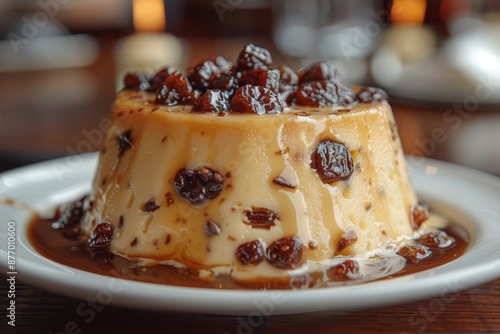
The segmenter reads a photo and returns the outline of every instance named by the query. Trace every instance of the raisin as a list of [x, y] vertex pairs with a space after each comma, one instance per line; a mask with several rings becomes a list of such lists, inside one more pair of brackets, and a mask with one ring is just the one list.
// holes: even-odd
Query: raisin
[[280, 74], [279, 86], [278, 93], [280, 99], [288, 105], [292, 104], [294, 99], [295, 99], [296, 93], [298, 86], [298, 77], [296, 73], [289, 67], [284, 65], [279, 68]]
[[94, 227], [87, 244], [91, 247], [100, 248], [108, 246], [110, 244], [114, 229], [112, 225], [108, 223], [101, 223]]
[[297, 235], [292, 237], [285, 237], [275, 241], [267, 249], [267, 259], [269, 263], [273, 266], [277, 268], [284, 269], [293, 269], [297, 267], [300, 263], [302, 259], [303, 245], [301, 240]]
[[269, 230], [273, 226], [275, 226], [275, 221], [280, 219], [279, 215], [268, 209], [262, 208], [252, 207], [252, 210], [245, 210], [245, 214], [248, 221], [252, 228], [260, 228]]
[[280, 66], [278, 69], [280, 73], [280, 77], [279, 81], [281, 85], [287, 85], [294, 86], [298, 85], [299, 81], [298, 76], [291, 68], [285, 65]]
[[131, 139], [132, 131], [128, 130], [123, 133], [118, 135], [116, 139], [117, 144], [118, 148], [118, 157], [120, 157], [128, 150], [132, 148], [132, 137]]
[[212, 220], [208, 220], [205, 225], [205, 231], [207, 235], [212, 236], [217, 235], [221, 233], [221, 226]]
[[414, 229], [417, 229], [428, 219], [430, 215], [427, 209], [423, 206], [419, 205], [416, 205], [411, 207], [411, 222]]
[[168, 68], [164, 68], [156, 73], [154, 76], [149, 73], [139, 72], [129, 72], [125, 74], [124, 79], [124, 83], [126, 88], [131, 89], [136, 89], [155, 92], [158, 87], [174, 69]]
[[294, 101], [296, 97], [297, 86], [280, 86], [278, 93], [278, 95], [281, 101], [285, 103], [287, 106], [292, 104]]
[[183, 168], [176, 175], [174, 182], [174, 187], [176, 191], [180, 196], [186, 200], [192, 205], [199, 205], [205, 202], [205, 198], [203, 194], [203, 187], [201, 182], [193, 170], [187, 170]]
[[220, 70], [222, 72], [232, 72], [234, 68], [234, 66], [232, 62], [227, 60], [223, 57], [222, 56], [218, 56], [216, 57], [211, 59]]
[[277, 95], [270, 90], [260, 86], [245, 85], [245, 86], [238, 88], [232, 100], [230, 106], [232, 111], [251, 113], [255, 113], [260, 115], [267, 114], [280, 113], [283, 109], [283, 104]]
[[147, 90], [152, 92], [156, 91], [159, 86], [163, 83], [169, 74], [175, 71], [171, 68], [167, 67], [157, 72], [150, 80], [150, 86]]
[[196, 169], [195, 168], [195, 172], [202, 181], [203, 185], [204, 193], [205, 197], [209, 199], [213, 199], [217, 197], [220, 193], [223, 188], [223, 183], [224, 181], [222, 176], [217, 172], [205, 167], [201, 167]]
[[357, 236], [354, 230], [349, 229], [344, 232], [341, 237], [337, 245], [337, 251], [340, 252], [349, 246], [357, 241]]
[[413, 263], [417, 263], [421, 260], [425, 259], [431, 256], [432, 256], [432, 252], [430, 251], [428, 247], [421, 245], [414, 246], [410, 245], [406, 245], [399, 249], [398, 254], [402, 256], [406, 259], [412, 261]]
[[209, 83], [214, 74], [217, 74], [221, 72], [228, 72], [232, 71], [233, 64], [220, 56], [215, 58], [210, 58], [202, 61], [193, 67], [188, 68], [187, 73], [187, 78], [192, 87], [203, 92], [209, 89], [210, 84]]
[[193, 107], [192, 111], [208, 111], [217, 113], [223, 111], [229, 110], [229, 103], [224, 93], [220, 90], [209, 90], [201, 96], [195, 103]]
[[160, 207], [160, 205], [156, 204], [154, 198], [152, 198], [145, 203], [144, 203], [141, 209], [145, 212], [153, 212], [159, 209]]
[[326, 271], [327, 275], [330, 279], [334, 281], [338, 281], [353, 280], [359, 278], [360, 275], [359, 270], [359, 265], [357, 261], [352, 260], [348, 259], [339, 264], [334, 266], [330, 268]]
[[252, 70], [249, 70], [238, 73], [238, 83], [241, 87], [248, 84], [254, 86], [261, 86], [270, 90], [276, 93], [279, 89], [280, 71], [277, 69], [268, 70], [266, 69], [256, 69]]
[[229, 100], [233, 96], [235, 92], [238, 87], [238, 82], [236, 78], [230, 73], [226, 72], [217, 73], [212, 75], [209, 82], [209, 89], [218, 89], [223, 92], [225, 97]]
[[347, 180], [352, 174], [354, 170], [354, 166], [351, 154], [347, 147], [343, 144], [329, 139], [320, 141], [311, 156], [311, 168], [315, 169], [323, 183], [330, 183], [341, 180]]
[[334, 63], [325, 61], [321, 61], [323, 62], [319, 62], [311, 64], [304, 69], [300, 71], [301, 73], [299, 83], [301, 84], [307, 82], [323, 80], [330, 81], [338, 81], [338, 74], [337, 69]]
[[294, 189], [297, 187], [294, 185], [289, 181], [283, 177], [281, 176], [280, 176], [273, 179], [273, 183], [278, 184], [278, 185], [292, 189]]
[[434, 232], [431, 232], [424, 235], [418, 239], [420, 243], [431, 248], [435, 248], [442, 249], [449, 248], [455, 245], [456, 241], [453, 237], [449, 236], [445, 231], [438, 231]]
[[314, 81], [304, 83], [299, 86], [296, 93], [296, 103], [302, 105], [314, 107], [319, 107], [332, 105], [345, 106], [352, 105], [355, 101], [355, 95], [353, 90], [349, 87], [337, 82], [322, 80]]
[[76, 201], [69, 204], [62, 205], [58, 207], [56, 215], [58, 219], [50, 226], [54, 229], [63, 229], [69, 226], [74, 225], [80, 224], [80, 222], [87, 206], [88, 206], [88, 197], [84, 195], [84, 197]]
[[161, 85], [159, 85], [156, 91], [156, 103], [160, 103], [170, 105], [168, 106], [179, 104], [189, 104], [195, 101], [196, 96], [191, 86], [183, 74], [178, 71], [174, 71], [168, 75]]
[[142, 72], [129, 72], [125, 74], [124, 79], [124, 84], [126, 88], [131, 89], [148, 90], [151, 86], [150, 81], [152, 78], [151, 74]]
[[383, 90], [379, 88], [371, 87], [364, 87], [361, 91], [357, 93], [356, 99], [358, 102], [365, 103], [377, 102], [386, 101], [389, 99], [387, 93]]
[[200, 205], [209, 200], [215, 198], [219, 195], [223, 188], [224, 181], [222, 176], [217, 172], [205, 167], [201, 167], [194, 170], [184, 169], [179, 170], [174, 179], [174, 188], [179, 195], [181, 197], [194, 206]]
[[188, 68], [187, 73], [187, 78], [189, 82], [193, 88], [201, 91], [205, 91], [208, 87], [208, 82], [212, 74], [220, 71], [213, 61], [208, 59], [198, 64], [194, 67]]
[[251, 265], [256, 265], [263, 261], [265, 257], [265, 250], [263, 245], [260, 240], [253, 240], [255, 241], [248, 242], [243, 244], [238, 247], [236, 253], [236, 257], [242, 264], [246, 265], [250, 264]]
[[247, 44], [244, 48], [240, 53], [237, 60], [237, 71], [242, 71], [261, 68], [266, 69], [272, 65], [272, 58], [270, 53], [267, 49], [251, 44]]

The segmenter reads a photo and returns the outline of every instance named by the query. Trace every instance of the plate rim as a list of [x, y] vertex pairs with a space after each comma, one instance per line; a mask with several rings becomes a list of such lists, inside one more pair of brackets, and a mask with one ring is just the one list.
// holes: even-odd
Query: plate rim
[[[474, 249], [477, 245], [487, 247], [488, 254], [495, 250], [495, 244], [500, 242], [498, 238], [490, 246], [482, 244], [486, 234], [481, 230], [492, 226], [500, 232], [500, 225], [496, 226], [481, 213], [462, 210], [473, 219], [480, 233], [470, 249], [461, 257], [438, 268], [390, 279], [354, 285], [316, 289], [256, 291], [252, 290], [224, 290], [171, 286], [113, 278], [83, 271], [61, 265], [36, 254], [26, 238], [25, 230], [28, 218], [21, 222], [22, 212], [16, 222], [20, 228], [16, 247], [24, 249], [20, 256], [28, 256], [27, 261], [22, 265], [22, 257], [17, 259], [20, 266], [19, 279], [58, 294], [84, 299], [89, 296], [99, 296], [99, 293], [112, 293], [110, 303], [127, 307], [169, 311], [239, 315], [257, 312], [267, 304], [267, 310], [272, 309], [272, 314], [288, 314], [333, 310], [341, 311], [408, 302], [426, 298], [443, 296], [443, 291], [448, 290], [456, 293], [461, 290], [482, 284], [500, 277], [500, 252], [492, 253], [486, 259], [460, 270], [443, 271], [442, 267], [455, 267], [465, 255], [482, 250]], [[428, 166], [436, 167], [443, 183], [450, 179], [468, 183], [477, 182], [476, 187], [488, 186], [497, 191], [500, 200], [500, 178], [469, 168], [427, 158], [421, 158], [423, 162], [417, 166], [408, 164], [414, 170], [411, 174], [413, 183], [430, 175], [425, 171]], [[9, 196], [4, 180], [11, 178], [20, 179], [24, 176], [50, 168], [68, 157], [63, 157], [11, 170], [0, 174], [0, 195]], [[97, 153], [81, 155], [81, 163], [69, 169], [59, 185], [66, 185], [74, 175], [93, 176], [94, 169], [88, 170], [97, 163]], [[6, 253], [3, 246], [0, 250], [1, 259], [0, 268], [7, 270]], [[78, 279], [69, 279], [65, 276], [50, 276], [58, 270]], [[27, 185], [19, 182], [17, 186], [13, 186], [9, 189], [22, 190]], [[119, 285], [133, 288], [125, 292], [118, 290]], [[341, 298], [355, 296], [339, 305]], [[0, 204], [0, 217], [6, 207]], [[390, 285], [390, 298], [382, 298], [386, 296]], [[436, 275], [430, 275], [428, 271], [433, 271]], [[88, 179], [89, 187], [92, 179]], [[36, 264], [35, 258], [41, 262]]]

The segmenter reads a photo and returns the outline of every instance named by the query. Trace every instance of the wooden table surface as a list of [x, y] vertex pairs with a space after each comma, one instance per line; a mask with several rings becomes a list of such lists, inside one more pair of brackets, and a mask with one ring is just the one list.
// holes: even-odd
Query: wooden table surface
[[[446, 303], [439, 302], [439, 297], [411, 303], [354, 311], [319, 312], [306, 314], [273, 316], [250, 319], [247, 315], [235, 316], [179, 313], [149, 311], [125, 308], [109, 305], [96, 307], [95, 316], [91, 320], [89, 315], [79, 316], [76, 311], [78, 307], [83, 301], [57, 295], [36, 287], [18, 282], [16, 288], [16, 328], [7, 325], [6, 309], [4, 303], [0, 303], [0, 333], [139, 333], [214, 333], [221, 334], [246, 333], [401, 333], [500, 333], [500, 279], [484, 285], [466, 290], [454, 296], [447, 296]], [[0, 300], [5, 300], [6, 293], [2, 292]]]

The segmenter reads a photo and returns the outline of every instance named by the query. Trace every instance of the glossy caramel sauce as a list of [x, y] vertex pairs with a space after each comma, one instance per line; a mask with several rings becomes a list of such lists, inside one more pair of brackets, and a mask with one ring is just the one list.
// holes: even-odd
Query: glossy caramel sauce
[[[73, 268], [97, 274], [136, 281], [175, 286], [204, 288], [227, 289], [273, 289], [318, 288], [336, 285], [355, 284], [357, 280], [341, 280], [337, 282], [325, 282], [323, 277], [297, 277], [287, 280], [270, 282], [266, 281], [247, 283], [239, 283], [227, 276], [223, 276], [209, 280], [197, 278], [197, 272], [186, 270], [181, 270], [165, 265], [156, 265], [147, 267], [141, 266], [134, 262], [105, 250], [92, 248], [86, 245], [82, 238], [76, 237], [74, 226], [57, 230], [52, 228], [53, 219], [45, 219], [37, 218], [30, 223], [27, 232], [30, 243], [40, 254], [48, 259]], [[468, 244], [468, 236], [464, 229], [452, 223], [445, 230], [448, 235], [454, 237], [456, 242], [452, 247], [444, 249], [432, 249], [432, 256], [415, 263], [407, 261], [405, 268], [396, 274], [383, 278], [386, 279], [414, 273], [437, 267], [452, 261], [460, 256], [466, 251]]]

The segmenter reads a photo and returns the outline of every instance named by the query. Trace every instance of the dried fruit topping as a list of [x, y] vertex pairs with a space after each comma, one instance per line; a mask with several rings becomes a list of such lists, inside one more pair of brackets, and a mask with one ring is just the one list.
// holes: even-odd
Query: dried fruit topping
[[295, 97], [298, 86], [298, 76], [289, 66], [284, 65], [279, 68], [280, 73], [280, 77], [278, 93], [280, 99], [288, 105], [292, 104]]
[[379, 88], [371, 87], [365, 87], [357, 94], [356, 99], [357, 101], [363, 103], [368, 103], [375, 102], [388, 101], [388, 97], [387, 93], [383, 90]]
[[323, 183], [330, 183], [341, 180], [346, 180], [350, 177], [354, 170], [354, 166], [351, 154], [347, 147], [343, 144], [329, 139], [320, 141], [313, 153], [311, 155], [311, 163], [310, 165], [312, 169], [316, 170]]
[[406, 245], [399, 249], [398, 254], [402, 256], [406, 259], [413, 262], [413, 263], [417, 263], [421, 260], [425, 259], [433, 255], [432, 254], [432, 253], [428, 247], [421, 245], [414, 246], [412, 245]]
[[157, 72], [150, 80], [150, 88], [146, 90], [155, 92], [159, 86], [163, 83], [169, 74], [175, 71], [171, 68], [167, 67]]
[[454, 246], [456, 242], [455, 238], [450, 236], [444, 231], [434, 231], [436, 232], [431, 232], [424, 235], [418, 239], [420, 243], [431, 248], [436, 248], [443, 249], [448, 248]]
[[161, 85], [157, 88], [156, 93], [156, 103], [160, 103], [170, 105], [168, 106], [179, 104], [190, 104], [194, 102], [196, 98], [195, 93], [187, 80], [182, 73], [178, 71], [174, 71], [168, 75]]
[[187, 69], [187, 77], [189, 81], [193, 88], [199, 90], [203, 92], [210, 88], [210, 84], [209, 82], [214, 74], [217, 74], [223, 72], [228, 72], [232, 71], [233, 64], [220, 56], [204, 60], [193, 67]]
[[191, 170], [182, 168], [176, 175], [174, 181], [174, 188], [179, 195], [180, 196], [194, 206], [200, 205], [209, 200], [217, 197], [223, 189], [224, 181], [223, 177], [217, 172], [205, 167], [201, 167]]
[[294, 101], [296, 97], [297, 86], [280, 86], [279, 90], [278, 95], [282, 102], [286, 105], [291, 105]]
[[146, 203], [144, 203], [141, 209], [142, 211], [147, 212], [153, 212], [159, 209], [160, 207], [160, 205], [156, 204], [154, 198], [150, 198]]
[[237, 259], [244, 265], [250, 264], [251, 265], [256, 265], [263, 261], [265, 257], [265, 250], [263, 245], [260, 240], [255, 240], [250, 242], [242, 244], [237, 248], [236, 255]]
[[299, 86], [296, 93], [296, 102], [299, 104], [314, 107], [319, 107], [332, 105], [347, 106], [353, 104], [355, 101], [355, 96], [354, 92], [351, 88], [340, 83], [324, 80], [317, 81], [313, 81], [304, 83]]
[[267, 259], [269, 263], [273, 266], [277, 268], [284, 269], [294, 269], [301, 263], [303, 250], [303, 245], [301, 240], [297, 235], [292, 237], [285, 237], [275, 241], [267, 249]]
[[125, 88], [132, 89], [136, 89], [148, 91], [155, 91], [158, 87], [166, 78], [173, 70], [167, 67], [159, 71], [154, 75], [149, 73], [141, 72], [129, 72], [125, 74], [124, 80]]
[[238, 87], [238, 82], [236, 78], [229, 72], [220, 72], [222, 73], [213, 74], [209, 81], [209, 89], [218, 89], [222, 91], [227, 99], [229, 99], [233, 96], [235, 92]]
[[357, 241], [357, 236], [354, 230], [348, 229], [342, 235], [337, 245], [337, 251], [340, 252], [349, 246]]
[[339, 281], [354, 280], [360, 277], [359, 269], [359, 265], [357, 261], [352, 260], [348, 259], [337, 265], [330, 268], [326, 271], [327, 275], [331, 280], [335, 281]]
[[151, 82], [150, 82], [152, 78], [151, 74], [142, 72], [129, 72], [125, 74], [124, 78], [124, 82], [125, 88], [131, 89], [148, 90], [149, 90], [151, 86]]
[[301, 84], [307, 82], [324, 80], [329, 81], [338, 81], [338, 74], [336, 66], [331, 62], [323, 61], [321, 62], [314, 63], [308, 66], [304, 69], [300, 70], [300, 74], [301, 72], [299, 83]]
[[294, 189], [297, 187], [294, 185], [289, 181], [283, 177], [281, 176], [280, 176], [273, 179], [273, 183], [275, 183], [281, 186], [289, 188]]
[[283, 109], [283, 105], [279, 97], [275, 93], [270, 90], [260, 86], [255, 86], [245, 85], [245, 86], [238, 88], [232, 99], [230, 106], [232, 111], [261, 114], [267, 114], [280, 113]]
[[118, 157], [121, 157], [125, 152], [126, 151], [132, 148], [132, 137], [131, 139], [132, 131], [128, 130], [123, 133], [118, 135], [116, 139], [116, 142], [118, 146]]
[[85, 211], [89, 205], [87, 196], [85, 196], [80, 199], [74, 202], [67, 204], [61, 205], [57, 210], [56, 214], [57, 220], [50, 226], [54, 229], [63, 229], [69, 226], [74, 225], [80, 224], [81, 219]]
[[272, 58], [270, 53], [267, 49], [253, 45], [248, 43], [240, 53], [238, 57], [237, 64], [237, 71], [242, 71], [261, 68], [266, 69], [272, 65]]
[[279, 81], [281, 85], [285, 85], [296, 86], [298, 85], [299, 81], [298, 75], [289, 67], [285, 65], [280, 66], [278, 69], [280, 73], [280, 77]]
[[273, 69], [269, 70], [265, 69], [257, 69], [244, 71], [238, 73], [238, 83], [241, 87], [248, 84], [254, 86], [261, 86], [265, 88], [269, 89], [274, 92], [278, 92], [279, 87], [280, 75], [280, 71], [277, 69]]
[[217, 89], [218, 90], [209, 90], [200, 97], [196, 102], [193, 107], [192, 111], [208, 111], [217, 113], [223, 111], [229, 111], [229, 103], [225, 95], [222, 91]]
[[[284, 65], [276, 69], [272, 69], [273, 61], [270, 53], [267, 49], [248, 43], [239, 54], [235, 65], [222, 57], [213, 57], [205, 59], [193, 66], [188, 68], [186, 78], [177, 70], [167, 67], [153, 75], [149, 73], [137, 72], [128, 72], [124, 78], [125, 87], [129, 89], [137, 89], [156, 92], [156, 102], [169, 105], [184, 104], [195, 104], [201, 94], [209, 90], [220, 90], [228, 101], [232, 99], [238, 87], [249, 85], [269, 89], [278, 97], [260, 98], [262, 91], [258, 89], [244, 95], [245, 99], [240, 96], [235, 100], [235, 106], [242, 112], [251, 112], [260, 114], [281, 112], [283, 105], [295, 104], [316, 107], [333, 105], [348, 106], [359, 102], [363, 103], [376, 102], [389, 99], [387, 95], [382, 89], [370, 87], [361, 88], [357, 94], [349, 87], [342, 84], [339, 78], [337, 69], [334, 63], [328, 61], [316, 62], [300, 70], [298, 74], [289, 67]], [[228, 114], [222, 109], [219, 114], [223, 116]]]
[[422, 224], [424, 222], [428, 219], [430, 215], [428, 210], [424, 206], [418, 205], [416, 205], [411, 207], [411, 219], [412, 225], [414, 229], [418, 229]]
[[91, 247], [100, 248], [108, 246], [110, 244], [114, 229], [112, 225], [107, 223], [101, 223], [94, 227], [87, 244]]
[[218, 224], [212, 220], [208, 220], [205, 225], [205, 231], [207, 235], [212, 236], [220, 234], [222, 230], [221, 229], [220, 225]]
[[275, 221], [280, 219], [279, 215], [268, 209], [264, 208], [260, 208], [252, 207], [253, 209], [244, 211], [249, 224], [254, 228], [260, 228], [269, 230], [273, 226], [275, 226]]

